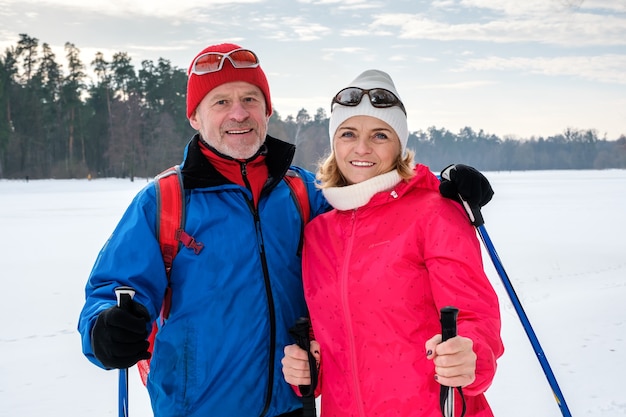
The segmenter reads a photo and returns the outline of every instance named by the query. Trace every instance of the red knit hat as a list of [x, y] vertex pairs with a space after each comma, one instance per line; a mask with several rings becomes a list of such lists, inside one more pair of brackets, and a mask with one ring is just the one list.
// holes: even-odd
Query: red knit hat
[[221, 85], [229, 82], [242, 81], [247, 82], [258, 87], [262, 92], [265, 99], [267, 110], [267, 116], [271, 115], [272, 110], [270, 94], [268, 82], [264, 73], [260, 66], [253, 68], [234, 68], [229, 60], [225, 59], [221, 70], [203, 75], [198, 75], [191, 73], [191, 68], [197, 57], [207, 52], [212, 52], [227, 53], [237, 49], [242, 49], [239, 45], [228, 43], [209, 46], [198, 53], [191, 62], [188, 72], [189, 74], [187, 86], [187, 117], [190, 117], [204, 97], [213, 89]]

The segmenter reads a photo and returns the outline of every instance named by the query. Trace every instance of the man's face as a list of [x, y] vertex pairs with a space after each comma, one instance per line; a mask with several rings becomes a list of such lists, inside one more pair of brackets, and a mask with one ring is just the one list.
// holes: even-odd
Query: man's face
[[239, 81], [222, 84], [210, 91], [202, 100], [190, 118], [190, 125], [197, 130], [205, 141], [221, 153], [236, 159], [246, 159], [252, 157], [258, 150], [265, 140], [269, 118], [267, 114], [264, 95], [258, 87], [246, 82]]

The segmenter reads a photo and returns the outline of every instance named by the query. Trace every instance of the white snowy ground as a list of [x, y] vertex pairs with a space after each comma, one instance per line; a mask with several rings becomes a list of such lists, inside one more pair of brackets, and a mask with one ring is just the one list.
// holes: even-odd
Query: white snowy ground
[[[626, 366], [626, 170], [603, 171], [486, 172], [496, 192], [494, 199], [483, 211], [488, 232], [539, 339], [573, 416], [626, 416], [626, 396], [623, 384]], [[84, 284], [98, 252], [134, 194], [147, 180], [89, 180], [0, 181], [0, 281], [2, 288], [0, 303], [0, 416], [117, 416], [117, 371], [106, 372], [92, 365], [82, 356], [76, 324], [83, 301]], [[504, 341], [507, 350], [499, 362], [497, 377], [487, 394], [496, 416], [519, 417], [557, 417], [561, 415], [542, 370], [497, 273], [485, 253], [486, 269], [501, 299]], [[149, 401], [135, 369], [131, 369], [130, 414], [134, 416], [151, 416]]]

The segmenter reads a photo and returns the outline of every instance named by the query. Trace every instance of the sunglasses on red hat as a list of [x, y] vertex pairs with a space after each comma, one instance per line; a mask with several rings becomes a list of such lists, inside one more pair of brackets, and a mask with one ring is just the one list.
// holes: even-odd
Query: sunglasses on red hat
[[199, 55], [192, 64], [188, 75], [194, 74], [197, 75], [204, 75], [210, 73], [219, 71], [222, 69], [225, 59], [229, 60], [234, 68], [255, 68], [259, 66], [259, 60], [255, 53], [246, 49], [237, 49], [227, 53], [213, 52], [209, 52]]
[[406, 111], [404, 105], [396, 95], [390, 91], [382, 88], [364, 89], [357, 87], [349, 87], [344, 89], [343, 89], [332, 99], [331, 106], [331, 111], [332, 113], [334, 104], [338, 104], [346, 106], [357, 106], [361, 101], [364, 95], [368, 96], [372, 106], [376, 108], [387, 108], [397, 106], [406, 114]]

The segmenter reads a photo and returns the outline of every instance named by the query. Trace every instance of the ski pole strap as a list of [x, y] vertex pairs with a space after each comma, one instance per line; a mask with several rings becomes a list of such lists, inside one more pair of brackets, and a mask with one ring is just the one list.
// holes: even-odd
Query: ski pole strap
[[[441, 315], [440, 319], [442, 331], [442, 342], [454, 337], [457, 335], [457, 323], [458, 309], [452, 306], [448, 306], [441, 309]], [[454, 417], [454, 391], [455, 387], [450, 387], [441, 385], [440, 390], [440, 406], [443, 417]], [[462, 404], [462, 408], [461, 417], [465, 416], [466, 408], [466, 402], [461, 387], [456, 387], [460, 396]]]
[[318, 373], [316, 361], [310, 350], [310, 338], [309, 334], [310, 328], [310, 322], [308, 318], [302, 317], [297, 320], [295, 325], [289, 330], [290, 334], [294, 337], [298, 346], [306, 351], [308, 355], [311, 380], [311, 385], [299, 385], [299, 389], [302, 396], [303, 410], [303, 417], [316, 417], [315, 391], [318, 380]]

